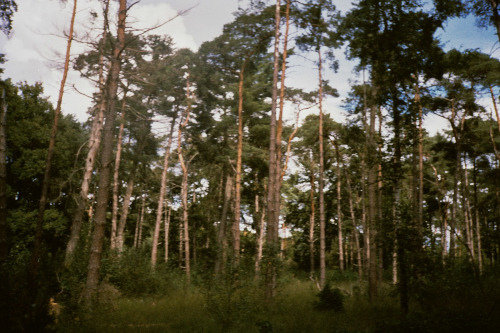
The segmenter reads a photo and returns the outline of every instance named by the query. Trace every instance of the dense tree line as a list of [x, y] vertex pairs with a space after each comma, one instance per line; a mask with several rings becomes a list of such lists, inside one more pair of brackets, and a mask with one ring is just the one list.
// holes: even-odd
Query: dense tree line
[[[408, 314], [413, 300], [433, 302], [423, 291], [445, 271], [457, 267], [471, 271], [477, 282], [496, 269], [500, 248], [500, 120], [497, 105], [500, 83], [500, 61], [477, 50], [444, 50], [435, 34], [450, 18], [474, 14], [479, 24], [500, 29], [498, 1], [437, 0], [424, 6], [420, 0], [358, 0], [347, 14], [338, 12], [331, 0], [253, 2], [238, 11], [233, 22], [226, 24], [221, 35], [202, 44], [197, 52], [176, 48], [171, 38], [129, 30], [127, 1], [120, 0], [117, 14], [110, 12], [109, 0], [103, 0], [101, 13], [92, 13], [103, 19], [98, 39], [88, 42], [93, 48], [75, 58], [71, 67], [97, 87], [87, 123], [81, 124], [68, 116], [59, 117], [60, 100], [55, 108], [44, 98], [42, 85], [15, 84], [6, 79], [1, 82], [2, 106], [0, 117], [0, 179], [2, 306], [3, 319], [12, 330], [28, 330], [48, 324], [49, 299], [56, 297], [72, 311], [95, 309], [101, 299], [103, 286], [110, 286], [130, 295], [157, 292], [158, 273], [181, 272], [185, 288], [204, 282], [237, 284], [246, 277], [252, 276], [269, 302], [276, 296], [280, 275], [289, 270], [308, 277], [322, 291], [328, 290], [330, 272], [355, 273], [359, 282], [367, 282], [367, 297], [375, 304], [384, 285], [395, 284], [402, 314]], [[355, 83], [342, 105], [349, 117], [340, 123], [326, 106], [325, 99], [338, 97], [334, 82], [323, 80], [325, 68], [338, 69], [335, 53], [343, 45], [363, 80]], [[306, 91], [287, 86], [286, 69], [300, 57], [313, 58], [318, 84]], [[423, 126], [423, 119], [432, 115], [447, 120], [449, 128], [431, 136]], [[4, 29], [10, 29], [13, 1], [0, 2]], [[308, 109], [317, 110], [303, 119], [299, 112]]]

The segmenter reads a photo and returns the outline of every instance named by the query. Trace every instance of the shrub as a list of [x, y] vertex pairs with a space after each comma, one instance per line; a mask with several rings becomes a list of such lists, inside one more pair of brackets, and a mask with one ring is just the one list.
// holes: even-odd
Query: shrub
[[332, 310], [336, 312], [341, 312], [344, 308], [344, 297], [340, 289], [336, 288], [332, 289], [329, 284], [326, 284], [324, 288], [317, 294], [318, 300], [315, 304], [315, 308], [318, 310]]

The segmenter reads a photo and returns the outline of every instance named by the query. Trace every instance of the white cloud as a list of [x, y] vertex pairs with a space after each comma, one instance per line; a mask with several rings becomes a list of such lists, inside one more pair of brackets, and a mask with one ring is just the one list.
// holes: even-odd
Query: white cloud
[[173, 37], [176, 48], [189, 48], [195, 51], [198, 47], [193, 37], [187, 33], [184, 17], [180, 16], [177, 17], [177, 11], [167, 4], [158, 4], [142, 5], [138, 4], [132, 8], [129, 14], [129, 21], [134, 29], [149, 29], [156, 26], [160, 27], [149, 32], [151, 34], [164, 35], [168, 35]]
[[[3, 65], [4, 71], [3, 78], [10, 78], [15, 82], [26, 82], [30, 84], [42, 82], [45, 89], [45, 93], [54, 104], [56, 103], [62, 74], [62, 67], [67, 41], [63, 33], [68, 31], [73, 2], [69, 0], [64, 3], [58, 0], [23, 0], [18, 2], [18, 10], [14, 17], [14, 25], [11, 37], [7, 38], [0, 33], [0, 53], [5, 53], [7, 62]], [[70, 70], [63, 100], [63, 114], [73, 113], [79, 121], [85, 121], [88, 117], [86, 112], [91, 103], [89, 98], [81, 94], [77, 90], [90, 96], [95, 90], [90, 82], [81, 78], [79, 74]], [[170, 6], [166, 4], [155, 4], [141, 5], [140, 3], [132, 7], [129, 20], [134, 29], [146, 29], [163, 22], [176, 16], [176, 11]], [[97, 36], [101, 23], [92, 21], [90, 12], [94, 11], [100, 15], [102, 11], [100, 3], [94, 0], [79, 0], [76, 27], [77, 39], [81, 39], [86, 34]], [[192, 36], [187, 33], [183, 17], [178, 17], [158, 29], [149, 32], [153, 34], [167, 34], [173, 37], [176, 47], [196, 50], [197, 46]], [[77, 55], [89, 47], [85, 44], [75, 41], [72, 45], [72, 56]], [[111, 1], [110, 18], [116, 13], [116, 3]]]

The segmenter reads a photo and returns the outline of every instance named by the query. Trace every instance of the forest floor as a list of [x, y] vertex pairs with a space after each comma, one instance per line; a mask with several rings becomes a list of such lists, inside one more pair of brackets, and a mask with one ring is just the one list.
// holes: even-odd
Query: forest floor
[[500, 324], [500, 309], [498, 288], [485, 296], [471, 297], [471, 293], [464, 292], [460, 295], [443, 294], [437, 290], [434, 296], [425, 295], [412, 302], [410, 313], [406, 316], [402, 316], [399, 310], [399, 301], [395, 287], [391, 285], [383, 285], [379, 290], [379, 295], [376, 302], [369, 303], [366, 294], [366, 286], [354, 281], [340, 281], [332, 284], [331, 290], [338, 291], [342, 294], [339, 307], [338, 298], [333, 298], [334, 307], [327, 303], [333, 299], [318, 297], [318, 290], [314, 282], [304, 279], [290, 278], [281, 282], [275, 299], [271, 303], [264, 301], [260, 289], [251, 283], [241, 283], [236, 286], [226, 287], [215, 284], [204, 286], [192, 287], [188, 290], [179, 289], [162, 296], [134, 297], [118, 295], [109, 299], [90, 314], [62, 316], [56, 329], [60, 332], [214, 332], [254, 332], [258, 333], [283, 332], [319, 332], [340, 333], [371, 332], [497, 332]]

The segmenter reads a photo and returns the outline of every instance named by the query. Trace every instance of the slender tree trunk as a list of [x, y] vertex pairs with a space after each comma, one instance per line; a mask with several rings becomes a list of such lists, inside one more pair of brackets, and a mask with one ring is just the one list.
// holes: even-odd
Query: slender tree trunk
[[[136, 159], [133, 163], [132, 172], [130, 173], [130, 177], [128, 181], [121, 212], [118, 226], [117, 230], [116, 241], [116, 248], [119, 253], [123, 252], [124, 248], [125, 235], [124, 234], [129, 211], [130, 207], [130, 203], [133, 192], [138, 161]], [[136, 154], [140, 154], [138, 151]]]
[[40, 200], [36, 225], [33, 250], [29, 269], [31, 282], [34, 287], [37, 283], [37, 278], [42, 249], [42, 238], [44, 218], [48, 197], [48, 191], [50, 179], [50, 175], [55, 146], [58, 127], [66, 81], [68, 76], [71, 52], [71, 47], [74, 36], [74, 26], [77, 9], [77, 0], [74, 0], [69, 33], [68, 35], [63, 74], [60, 85], [58, 98], [56, 106], [47, 155], [46, 159], [44, 175]]
[[492, 102], [494, 109], [498, 126], [498, 130], [500, 133], [500, 118], [498, 108], [495, 99], [494, 90], [493, 92], [493, 88], [490, 84], [489, 88], [492, 100]]
[[112, 207], [111, 230], [111, 249], [117, 249], [118, 245], [118, 226], [117, 219], [118, 221], [119, 189], [120, 185], [119, 172], [121, 161], [121, 156], [123, 145], [123, 137], [125, 120], [126, 94], [125, 92], [122, 102], [121, 113], [121, 120], [119, 128], [115, 158], [113, 178], [113, 191], [112, 195], [113, 201]]
[[101, 257], [105, 234], [106, 216], [109, 194], [109, 189], [111, 178], [111, 169], [113, 150], [113, 137], [115, 125], [115, 109], [121, 64], [122, 52], [125, 46], [125, 25], [127, 10], [126, 0], [119, 0], [117, 39], [111, 59], [111, 66], [108, 74], [107, 95], [109, 102], [105, 117], [105, 122], [102, 136], [103, 140], [103, 144], [101, 156], [101, 163], [98, 195], [95, 216], [95, 225], [93, 233], [86, 285], [83, 292], [83, 300], [89, 308], [92, 304], [92, 299], [97, 289], [99, 282], [99, 274], [101, 263]]
[[186, 115], [183, 123], [179, 126], [178, 133], [178, 142], [177, 146], [178, 150], [178, 156], [181, 166], [183, 174], [181, 188], [181, 197], [183, 216], [183, 234], [184, 252], [186, 279], [187, 286], [189, 286], [191, 277], [190, 256], [189, 230], [188, 213], [188, 168], [187, 164], [184, 160], [184, 157], [182, 151], [182, 131], [188, 125], [191, 109], [191, 90], [189, 77], [189, 73], [186, 85], [186, 95], [188, 103], [186, 110]]
[[171, 207], [168, 207], [165, 214], [164, 227], [164, 239], [165, 243], [164, 248], [165, 252], [164, 255], [164, 259], [165, 263], [167, 263], [169, 258], [169, 232], [170, 228], [171, 212]]
[[278, 91], [279, 54], [280, 18], [280, 0], [276, 0], [275, 21], [274, 69], [273, 73], [272, 94], [271, 114], [270, 123], [270, 138], [269, 161], [269, 180], [268, 187], [267, 210], [268, 221], [267, 226], [266, 259], [266, 299], [269, 300], [273, 299], [275, 295], [275, 291], [277, 275], [277, 253], [279, 248], [278, 237], [278, 233], [279, 219], [277, 219], [279, 207], [276, 206], [276, 192], [279, 187], [279, 176], [277, 168], [276, 121], [276, 115]]
[[319, 197], [319, 211], [320, 233], [320, 276], [319, 280], [320, 288], [323, 289], [326, 283], [326, 253], [325, 230], [326, 223], [325, 218], [324, 191], [324, 155], [323, 122], [323, 91], [322, 68], [322, 59], [321, 50], [318, 46], [317, 52], [318, 54], [318, 58], [319, 96], [319, 175], [318, 179]]
[[103, 34], [100, 45], [99, 54], [99, 105], [95, 113], [90, 133], [87, 156], [85, 162], [85, 168], [76, 209], [71, 228], [70, 238], [66, 249], [65, 264], [68, 265], [77, 246], [82, 228], [84, 212], [88, 202], [88, 197], [91, 179], [97, 154], [100, 146], [103, 123], [104, 112], [107, 107], [107, 98], [105, 97], [106, 89], [104, 77], [104, 48], [107, 38], [108, 17], [109, 7], [109, 0], [105, 0], [103, 14], [104, 19], [103, 28]]
[[355, 212], [354, 208], [352, 190], [349, 174], [346, 171], [346, 177], [349, 205], [350, 213], [353, 225], [353, 234], [355, 242], [356, 251], [357, 257], [358, 278], [361, 282], [363, 275], [363, 268], [361, 251], [358, 231]]
[[340, 272], [343, 272], [345, 267], [344, 258], [344, 252], [343, 247], [344, 249], [343, 238], [343, 225], [341, 203], [341, 188], [342, 184], [341, 179], [341, 160], [338, 142], [335, 142], [336, 155], [337, 159], [337, 200], [337, 205], [338, 227], [338, 234], [339, 256], [339, 266]]
[[[257, 241], [257, 251], [255, 263], [255, 275], [257, 280], [261, 279], [260, 278], [261, 264], [263, 256], [264, 239], [265, 233], [265, 223], [266, 213], [265, 206], [262, 206], [262, 208], [260, 214], [259, 227], [259, 231]], [[259, 198], [256, 198], [256, 202], [258, 202]]]
[[309, 237], [310, 271], [310, 278], [315, 280], [315, 218], [316, 220], [315, 213], [315, 179], [314, 162], [312, 151], [310, 153], [311, 168], [310, 169], [310, 201], [311, 209], [309, 221]]
[[[285, 33], [283, 37], [283, 48], [281, 70], [280, 95], [279, 100], [280, 101], [279, 108], [279, 113], [276, 131], [276, 177], [277, 177], [275, 185], [276, 189], [274, 190], [275, 210], [276, 219], [278, 228], [281, 204], [282, 168], [281, 164], [282, 160], [281, 142], [282, 140], [283, 115], [286, 85], [285, 85], [288, 41], [290, 17], [290, 0], [286, 0], [285, 19]], [[275, 36], [279, 38], [279, 35]]]
[[219, 247], [218, 256], [215, 267], [215, 271], [216, 275], [225, 272], [225, 267], [227, 260], [227, 249], [228, 245], [227, 234], [227, 219], [228, 213], [233, 187], [233, 177], [228, 170], [227, 173], [225, 185], [223, 206], [221, 219], [218, 230], [217, 239], [217, 243]]
[[478, 203], [477, 175], [477, 167], [476, 156], [473, 159], [473, 173], [474, 195], [474, 215], [476, 234], [477, 255], [479, 274], [482, 274], [483, 270], [482, 250], [481, 237], [480, 214]]
[[152, 247], [151, 262], [153, 268], [156, 264], [157, 260], [157, 255], [159, 239], [160, 231], [161, 219], [163, 211], [163, 204], [165, 200], [167, 177], [171, 146], [172, 142], [174, 129], [176, 121], [174, 117], [174, 119], [172, 119], [169, 136], [165, 150], [161, 180], [160, 190], [158, 202], [158, 206], [156, 214], [155, 226], [154, 230]]
[[237, 155], [236, 167], [235, 186], [235, 214], [232, 226], [233, 250], [233, 263], [236, 267], [239, 265], [240, 249], [240, 231], [241, 209], [241, 181], [242, 161], [243, 139], [243, 98], [244, 76], [246, 67], [250, 60], [251, 55], [249, 55], [243, 63], [239, 73], [238, 100], [238, 132]]
[[376, 98], [377, 91], [375, 87], [372, 87], [369, 118], [365, 122], [365, 126], [367, 134], [366, 151], [366, 171], [367, 185], [365, 186], [367, 193], [367, 211], [366, 224], [368, 229], [365, 238], [367, 250], [368, 292], [370, 301], [374, 301], [378, 294], [377, 253], [376, 235], [377, 225], [377, 215], [378, 211], [377, 198], [377, 188], [378, 184], [377, 180], [378, 166], [376, 136], [376, 124], [377, 106], [374, 102]]
[[418, 81], [418, 77], [416, 77], [417, 81], [415, 87], [416, 94], [415, 95], [415, 101], [418, 106], [418, 184], [417, 188], [418, 188], [416, 201], [417, 203], [417, 230], [419, 234], [419, 238], [422, 237], [423, 231], [423, 185], [423, 145], [423, 108], [421, 102], [420, 90]]
[[469, 179], [468, 174], [467, 157], [464, 153], [463, 160], [464, 166], [463, 170], [464, 172], [464, 182], [462, 185], [462, 194], [464, 214], [465, 219], [466, 231], [466, 243], [469, 253], [471, 257], [471, 262], [474, 262], [475, 258], [474, 238], [473, 235], [474, 231], [473, 224], [473, 218], [471, 209], [470, 204], [470, 198]]
[[11, 298], [10, 291], [10, 282], [7, 262], [9, 253], [8, 234], [7, 209], [7, 204], [6, 200], [7, 192], [6, 152], [7, 148], [6, 139], [7, 115], [8, 107], [6, 96], [6, 89], [3, 87], [0, 97], [0, 327], [4, 327], [6, 329], [10, 326], [9, 322], [10, 312], [12, 307], [10, 303]]
[[[6, 202], [7, 184], [6, 180], [7, 176], [6, 167], [6, 154], [7, 146], [6, 142], [7, 112], [8, 107], [6, 97], [6, 91], [4, 87], [1, 92], [0, 101], [0, 271], [3, 275], [4, 262], [5, 263], [8, 257], [8, 239], [7, 232], [8, 228], [7, 219], [7, 206]], [[2, 282], [4, 277], [1, 275]]]

